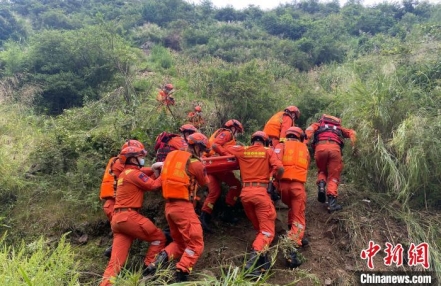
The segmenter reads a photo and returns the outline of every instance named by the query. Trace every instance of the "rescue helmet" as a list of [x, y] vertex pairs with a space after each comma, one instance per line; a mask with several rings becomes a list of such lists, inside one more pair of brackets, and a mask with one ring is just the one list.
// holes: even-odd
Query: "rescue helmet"
[[121, 163], [126, 164], [129, 158], [134, 157], [136, 157], [135, 158], [140, 156], [144, 157], [147, 155], [147, 151], [143, 148], [142, 148], [135, 146], [128, 146], [121, 151], [119, 155], [119, 160], [120, 158]]
[[202, 146], [207, 150], [210, 149], [210, 144], [207, 137], [201, 133], [197, 132], [195, 132], [187, 137], [187, 143], [190, 145], [194, 145], [198, 144]]
[[130, 146], [135, 146], [142, 149], [145, 149], [144, 145], [139, 141], [138, 140], [130, 139], [128, 140], [126, 140], [126, 141], [123, 145], [121, 149], [122, 150]]
[[165, 84], [164, 88], [169, 91], [173, 89], [175, 87], [173, 85], [169, 83], [170, 84]]
[[244, 131], [242, 124], [237, 120], [235, 119], [230, 119], [232, 120], [228, 120], [224, 125], [224, 127], [230, 129], [232, 127], [236, 127], [236, 128], [239, 133], [243, 133]]
[[251, 137], [251, 143], [254, 144], [255, 140], [260, 141], [266, 146], [268, 146], [269, 140], [269, 138], [265, 132], [261, 131], [256, 131]]
[[199, 131], [191, 124], [186, 124], [182, 125], [179, 129], [179, 131], [182, 133], [187, 132], [194, 133]]
[[200, 106], [197, 106], [193, 109], [197, 112], [201, 112], [202, 110]]
[[286, 132], [286, 137], [289, 138], [296, 138], [302, 141], [305, 139], [305, 134], [301, 128], [299, 127], [297, 127], [293, 126], [295, 127], [290, 127]]
[[298, 107], [294, 106], [289, 106], [285, 108], [284, 112], [288, 114], [295, 114], [296, 119], [298, 119], [300, 116], [300, 111]]

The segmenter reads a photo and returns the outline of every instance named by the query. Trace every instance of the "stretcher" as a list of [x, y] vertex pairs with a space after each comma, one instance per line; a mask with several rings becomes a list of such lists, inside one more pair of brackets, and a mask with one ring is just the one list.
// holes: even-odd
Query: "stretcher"
[[202, 162], [205, 166], [207, 173], [210, 174], [220, 172], [228, 171], [239, 170], [239, 165], [234, 155], [229, 155], [227, 156], [215, 156], [204, 158], [202, 158]]

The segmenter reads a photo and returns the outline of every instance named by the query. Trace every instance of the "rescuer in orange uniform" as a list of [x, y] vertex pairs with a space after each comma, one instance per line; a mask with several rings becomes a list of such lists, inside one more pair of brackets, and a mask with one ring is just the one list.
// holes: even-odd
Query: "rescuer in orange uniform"
[[136, 146], [130, 146], [123, 149], [119, 155], [119, 160], [124, 164], [124, 168], [118, 179], [114, 211], [111, 224], [114, 237], [111, 257], [103, 275], [103, 279], [100, 285], [103, 286], [111, 285], [110, 279], [119, 273], [127, 258], [129, 250], [133, 240], [137, 238], [149, 242], [150, 246], [144, 260], [145, 266], [153, 261], [156, 254], [165, 246], [166, 238], [163, 232], [158, 228], [147, 218], [138, 213], [142, 205], [144, 192], [154, 190], [160, 187], [162, 182], [160, 177], [154, 180], [140, 170], [144, 163], [146, 152], [145, 150]]
[[196, 106], [194, 109], [194, 111], [190, 112], [187, 117], [188, 122], [195, 126], [195, 127], [199, 129], [200, 128], [204, 125], [205, 122], [202, 116], [202, 109], [200, 106]]
[[[310, 157], [308, 149], [304, 141], [305, 135], [302, 129], [298, 127], [290, 127], [286, 133], [286, 141], [278, 144], [274, 149], [274, 153], [277, 158], [282, 161], [283, 165], [285, 171], [278, 182], [278, 188], [283, 203], [289, 206], [288, 219], [288, 223], [289, 227], [288, 236], [294, 243], [296, 248], [308, 244], [307, 240], [303, 239], [306, 226], [305, 213], [306, 201], [306, 197], [305, 183], [307, 179], [307, 173], [310, 161]], [[289, 258], [287, 259], [287, 263], [290, 268], [294, 268], [300, 266], [302, 262], [298, 259], [296, 251], [292, 251]]]
[[188, 140], [188, 136], [194, 133], [198, 132], [198, 130], [194, 125], [190, 124], [183, 124], [179, 129], [182, 135], [182, 137], [185, 141], [186, 143]]
[[[226, 172], [221, 172], [208, 175], [210, 182], [208, 185], [208, 194], [203, 204], [200, 218], [203, 227], [205, 231], [210, 232], [211, 230], [209, 226], [214, 206], [216, 202], [221, 194], [221, 182], [224, 182], [230, 187], [226, 196], [226, 202], [227, 206], [221, 218], [225, 221], [233, 223], [237, 222], [237, 218], [233, 217], [232, 209], [235, 205], [240, 194], [241, 188], [240, 180], [237, 179], [232, 171], [228, 171]], [[209, 140], [212, 148], [212, 151], [209, 155], [217, 154], [221, 156], [228, 155], [225, 148], [228, 146], [236, 145], [236, 134], [245, 132], [242, 125], [238, 120], [232, 119], [226, 122], [223, 127], [213, 133]]]
[[344, 138], [350, 138], [353, 150], [355, 150], [356, 134], [354, 130], [345, 128], [341, 126], [341, 119], [330, 115], [323, 114], [319, 121], [309, 126], [306, 130], [306, 135], [308, 139], [314, 137], [312, 144], [315, 151], [314, 156], [318, 170], [318, 176], [317, 180], [318, 190], [318, 201], [322, 203], [326, 203], [326, 195], [328, 199], [328, 211], [330, 212], [337, 211], [342, 209], [341, 205], [337, 204], [338, 188], [340, 177], [343, 167], [342, 155], [341, 150], [343, 147], [343, 142]]
[[[118, 177], [124, 168], [124, 164], [122, 164], [118, 157], [112, 157], [108, 162], [103, 176], [101, 185], [100, 190], [100, 199], [104, 201], [103, 209], [110, 222], [112, 219], [115, 201], [116, 185]], [[127, 140], [122, 147], [121, 150], [129, 146], [136, 146], [144, 150], [143, 144], [137, 140]]]
[[288, 106], [284, 110], [277, 113], [272, 116], [265, 125], [264, 130], [263, 130], [269, 137], [271, 141], [271, 144], [274, 148], [279, 142], [284, 140], [286, 136], [286, 132], [290, 127], [295, 126], [295, 122], [300, 116], [300, 110], [295, 106]]
[[203, 187], [208, 183], [208, 179], [205, 168], [200, 160], [200, 156], [209, 149], [209, 143], [207, 137], [200, 133], [194, 133], [188, 136], [188, 151], [177, 150], [170, 152], [164, 163], [161, 175], [163, 196], [166, 200], [165, 213], [173, 241], [158, 254], [154, 262], [149, 265], [144, 271], [144, 275], [154, 274], [159, 266], [168, 260], [180, 258], [176, 266], [177, 271], [176, 276], [177, 281], [186, 281], [189, 274], [203, 251], [204, 246], [203, 237], [203, 233], [200, 221], [194, 209], [192, 201], [196, 194], [197, 186]]
[[267, 254], [267, 250], [274, 238], [275, 230], [276, 211], [270, 196], [267, 191], [271, 173], [276, 172], [276, 178], [280, 178], [284, 171], [282, 163], [273, 154], [273, 149], [267, 148], [268, 136], [262, 131], [257, 131], [252, 135], [251, 140], [252, 146], [230, 146], [226, 149], [228, 153], [234, 155], [237, 159], [239, 164], [243, 187], [240, 196], [243, 207], [247, 216], [251, 221], [254, 228], [258, 233], [252, 245], [253, 250], [245, 267], [253, 277], [258, 277], [269, 268], [270, 264]]
[[[164, 132], [159, 135], [158, 136], [155, 141], [156, 158], [156, 162], [163, 162], [169, 152], [176, 150], [187, 150], [188, 146], [186, 141], [188, 136], [198, 131], [193, 125], [189, 124], [184, 124], [178, 129], [182, 135], [180, 136], [177, 134]], [[166, 133], [168, 137], [167, 141], [161, 141], [159, 139], [163, 133]], [[166, 138], [161, 138], [163, 140]]]
[[174, 91], [174, 87], [172, 84], [168, 83], [169, 84], [165, 84], [163, 88], [159, 91], [159, 93], [157, 97], [158, 102], [163, 105], [167, 106], [174, 105], [175, 103], [175, 101], [172, 95], [172, 94]]
[[[115, 201], [115, 197], [117, 182], [118, 177], [124, 168], [124, 164], [122, 164], [118, 157], [112, 157], [108, 162], [103, 176], [101, 185], [100, 190], [100, 198], [103, 202], [104, 200], [103, 209], [108, 219], [110, 223], [111, 222], [113, 215]], [[136, 140], [127, 140], [122, 147], [121, 150], [129, 146], [136, 146], [140, 148], [145, 149], [142, 143]], [[112, 245], [105, 250], [104, 256], [110, 257], [112, 249]]]

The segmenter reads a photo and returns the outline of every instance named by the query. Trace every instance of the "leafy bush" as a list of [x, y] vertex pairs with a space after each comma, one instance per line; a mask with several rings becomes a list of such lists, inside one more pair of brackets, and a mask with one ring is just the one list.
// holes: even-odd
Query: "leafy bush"
[[173, 65], [173, 58], [170, 52], [165, 48], [161, 46], [157, 45], [152, 48], [151, 53], [149, 57], [149, 60], [155, 64], [157, 68], [164, 69], [170, 69]]

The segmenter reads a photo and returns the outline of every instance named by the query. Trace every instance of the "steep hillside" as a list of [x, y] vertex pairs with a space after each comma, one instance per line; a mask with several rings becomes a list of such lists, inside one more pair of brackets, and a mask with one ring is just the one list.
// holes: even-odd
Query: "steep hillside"
[[[262, 283], [277, 285], [355, 285], [357, 278], [356, 271], [368, 271], [367, 261], [360, 258], [360, 252], [368, 247], [370, 239], [384, 248], [386, 243], [409, 245], [411, 242], [420, 243], [410, 240], [406, 224], [394, 217], [400, 213], [398, 204], [385, 205], [385, 198], [377, 197], [369, 197], [349, 184], [342, 184], [340, 199], [344, 207], [343, 211], [329, 215], [325, 206], [316, 200], [316, 189], [311, 178], [308, 184], [308, 195], [306, 215], [307, 220], [306, 237], [309, 241], [309, 245], [299, 250], [306, 261], [298, 268], [294, 270], [287, 269], [283, 255], [283, 244], [281, 236], [285, 233], [288, 209], [278, 208], [278, 217], [277, 228], [278, 236], [271, 248], [271, 255], [274, 263], [269, 277], [266, 277]], [[220, 281], [226, 277], [228, 272], [234, 271], [235, 267], [243, 268], [245, 257], [255, 236], [255, 231], [239, 206], [235, 212], [240, 218], [238, 225], [232, 225], [215, 218], [213, 225], [214, 233], [204, 234], [205, 249], [190, 278], [199, 285], [216, 277]], [[74, 231], [70, 236], [73, 243], [79, 245], [74, 249], [81, 256], [82, 283], [94, 285], [98, 282], [107, 262], [107, 258], [102, 255], [103, 251], [111, 242], [109, 227], [103, 215], [93, 224]], [[164, 202], [160, 197], [154, 194], [148, 194], [142, 213], [153, 219], [160, 226], [164, 227], [166, 223], [162, 215]], [[126, 268], [138, 272], [148, 244], [135, 241]], [[397, 268], [393, 266], [385, 266], [383, 260], [386, 255], [382, 250], [374, 259], [375, 270], [384, 271], [411, 271], [419, 268], [405, 266]], [[141, 280], [141, 285], [165, 285], [174, 281], [163, 273], [160, 280]], [[121, 279], [117, 285], [131, 285], [127, 277]]]

